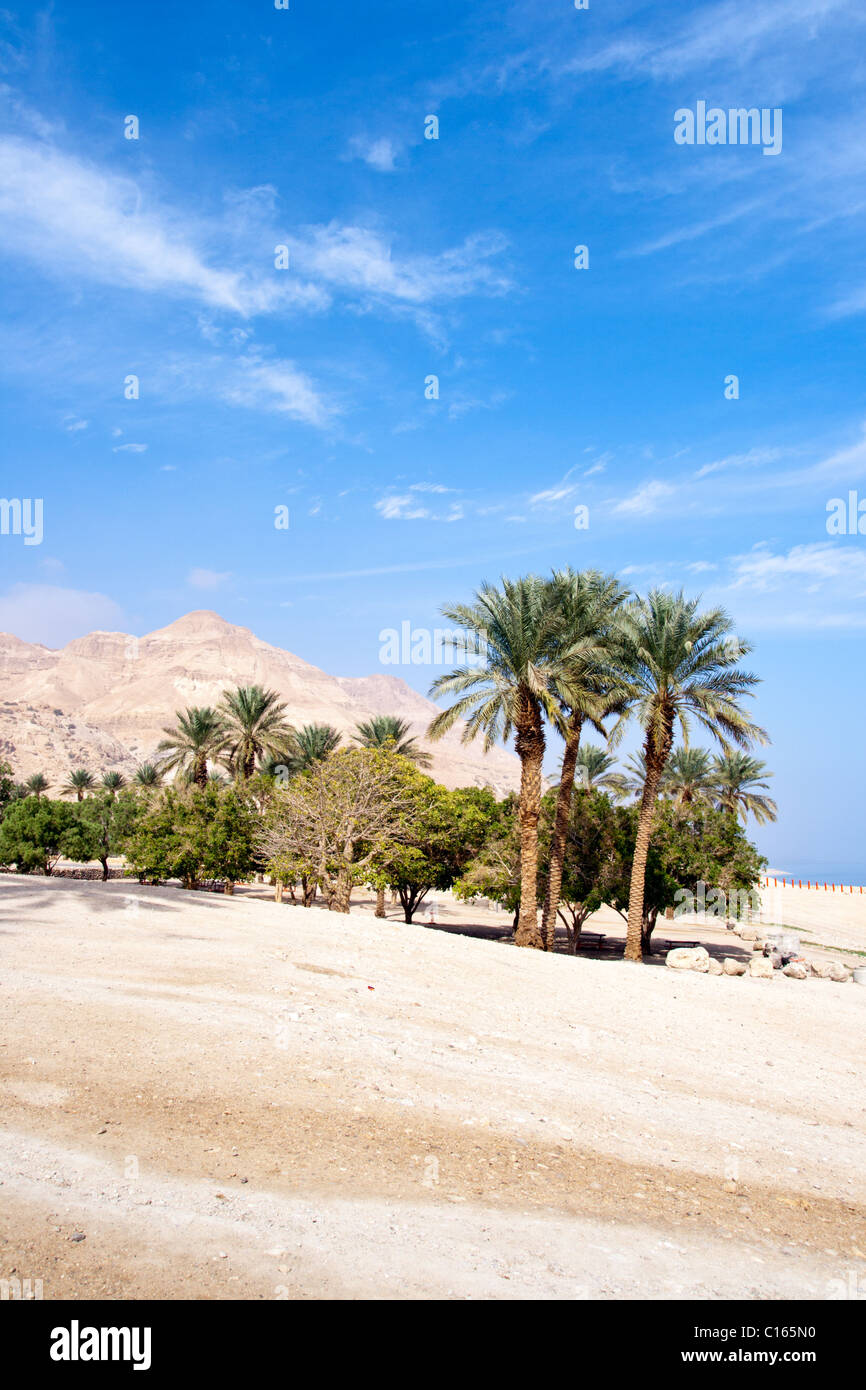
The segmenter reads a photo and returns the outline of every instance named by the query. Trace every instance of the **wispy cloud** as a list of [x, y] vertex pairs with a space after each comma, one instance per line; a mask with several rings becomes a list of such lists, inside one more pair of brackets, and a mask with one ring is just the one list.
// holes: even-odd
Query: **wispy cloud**
[[497, 263], [508, 246], [506, 238], [498, 232], [481, 233], [468, 237], [461, 245], [431, 256], [396, 256], [389, 241], [378, 232], [368, 228], [332, 222], [326, 226], [309, 226], [290, 242], [295, 263], [301, 272], [332, 287], [416, 306], [477, 294], [503, 294], [512, 287], [511, 278]]
[[619, 515], [642, 517], [656, 513], [664, 503], [668, 503], [676, 491], [674, 485], [657, 480], [653, 480], [639, 488], [633, 493], [614, 505], [613, 513]]
[[360, 159], [379, 172], [394, 172], [396, 159], [398, 154], [398, 145], [389, 137], [372, 138], [358, 135], [352, 138], [349, 143], [349, 149], [352, 157]]
[[738, 454], [733, 454], [711, 462], [698, 469], [694, 476], [698, 479], [719, 472], [734, 469], [757, 467], [777, 461], [782, 455], [782, 450], [777, 448], [755, 448], [744, 453]]
[[0, 215], [6, 248], [38, 264], [52, 275], [74, 272], [101, 283], [190, 297], [210, 306], [247, 315], [293, 304], [319, 309], [328, 301], [321, 291], [296, 279], [263, 267], [257, 272], [211, 267], [199, 245], [205, 241], [204, 231], [147, 195], [135, 181], [113, 175], [40, 141], [0, 137]]
[[[429, 506], [420, 505], [411, 491], [404, 494], [388, 494], [375, 502], [375, 508], [385, 520], [423, 520], [437, 522], [453, 522], [464, 518], [464, 506], [459, 502], [451, 502], [446, 511], [433, 511]], [[432, 488], [428, 491], [445, 491], [446, 489]], [[417, 491], [429, 490], [422, 487], [413, 489]]]
[[312, 426], [325, 428], [339, 412], [339, 406], [325, 396], [308, 375], [289, 360], [269, 360], [253, 354], [248, 354], [227, 366], [218, 379], [218, 388], [223, 399], [231, 404], [283, 413]]

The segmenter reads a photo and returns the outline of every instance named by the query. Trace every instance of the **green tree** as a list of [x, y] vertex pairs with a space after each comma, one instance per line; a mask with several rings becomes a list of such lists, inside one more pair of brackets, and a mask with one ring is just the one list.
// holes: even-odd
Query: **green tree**
[[641, 798], [631, 878], [625, 959], [640, 962], [647, 860], [659, 788], [673, 744], [675, 725], [679, 724], [686, 743], [692, 718], [728, 750], [731, 740], [740, 745], [766, 739], [766, 733], [747, 718], [740, 702], [757, 682], [757, 677], [739, 668], [737, 663], [752, 647], [730, 636], [732, 623], [722, 608], [699, 612], [698, 602], [664, 590], [653, 590], [648, 597], [635, 600], [624, 613], [629, 677], [638, 690], [636, 707], [644, 733], [644, 752], [647, 774]]
[[37, 772], [30, 776], [25, 783], [27, 794], [38, 798], [50, 790], [50, 784], [42, 772]]
[[111, 794], [112, 798], [114, 796], [127, 785], [126, 780], [122, 773], [112, 770], [105, 773], [102, 779], [102, 787]]
[[50, 800], [34, 794], [11, 803], [7, 808], [0, 829], [0, 864], [10, 867], [14, 864], [19, 873], [40, 872], [48, 876], [63, 852], [64, 836], [73, 824], [76, 808], [64, 802]]
[[451, 887], [483, 844], [497, 815], [497, 801], [490, 789], [468, 788], [449, 790], [423, 775], [416, 773], [406, 779], [415, 803], [407, 815], [405, 833], [396, 845], [384, 848], [372, 880], [378, 886], [389, 886], [398, 892], [406, 923], [411, 923], [415, 912], [431, 889], [445, 891]]
[[612, 754], [590, 742], [581, 742], [578, 752], [578, 758], [575, 773], [577, 786], [584, 790], [613, 790], [617, 784], [617, 775], [613, 770], [615, 766], [615, 760]]
[[569, 650], [560, 639], [561, 626], [549, 583], [533, 575], [513, 581], [503, 579], [499, 588], [485, 583], [470, 603], [443, 608], [443, 615], [465, 632], [464, 643], [454, 643], [469, 659], [466, 664], [439, 678], [430, 690], [433, 696], [458, 696], [450, 708], [442, 711], [431, 723], [427, 736], [438, 740], [462, 717], [467, 721], [463, 736], [464, 743], [483, 733], [485, 750], [515, 734], [515, 747], [522, 766], [519, 803], [521, 884], [520, 907], [514, 939], [518, 945], [543, 949], [545, 941], [538, 924], [538, 830], [542, 793], [542, 766], [545, 748], [544, 717], [559, 725], [561, 721], [555, 690], [569, 668]]
[[[640, 801], [647, 778], [646, 762], [643, 752], [638, 751], [631, 754], [626, 758], [622, 768], [610, 774], [609, 783], [610, 792], [615, 798], [625, 801], [633, 800]], [[664, 795], [666, 784], [666, 772], [663, 772], [659, 780], [657, 795]]]
[[142, 811], [141, 801], [129, 790], [121, 790], [119, 795], [104, 787], [74, 807], [75, 816], [63, 838], [63, 852], [69, 858], [80, 862], [99, 861], [103, 871], [103, 881], [109, 878], [109, 857], [121, 854], [133, 833]]
[[768, 778], [774, 774], [767, 772], [765, 763], [738, 749], [715, 758], [713, 768], [717, 806], [736, 818], [738, 814], [746, 821], [749, 814], [753, 815], [759, 825], [777, 819], [777, 807], [775, 801], [765, 793], [769, 790]]
[[574, 955], [579, 947], [582, 928], [587, 918], [616, 896], [630, 869], [630, 856], [633, 845], [628, 845], [628, 813], [614, 805], [604, 792], [577, 786], [570, 811], [563, 867], [562, 898], [559, 915], [566, 927], [569, 951]]
[[235, 883], [247, 880], [252, 876], [259, 863], [255, 845], [259, 830], [259, 821], [250, 799], [238, 788], [231, 786], [224, 788], [209, 782], [205, 790], [195, 788], [184, 804], [184, 815], [197, 859], [197, 875], [225, 880], [227, 894], [233, 893]]
[[253, 776], [257, 765], [272, 759], [281, 759], [289, 753], [295, 740], [295, 731], [285, 718], [286, 705], [280, 702], [277, 692], [252, 685], [224, 692], [221, 700], [220, 711], [226, 731], [225, 750], [229, 770], [237, 780], [246, 780]]
[[616, 664], [620, 642], [618, 618], [629, 592], [615, 578], [596, 571], [575, 572], [567, 569], [553, 573], [550, 599], [561, 625], [558, 639], [563, 651], [554, 689], [561, 711], [561, 727], [565, 741], [552, 831], [542, 923], [542, 932], [547, 950], [554, 947], [569, 816], [582, 731], [587, 721], [604, 735], [603, 719], [624, 709], [631, 691]]
[[282, 779], [309, 770], [315, 763], [323, 761], [337, 749], [341, 742], [341, 735], [332, 725], [315, 723], [302, 726], [296, 733], [289, 750], [281, 759], [271, 758], [264, 769], [270, 775], [277, 775], [279, 780], [279, 768], [286, 767]]
[[174, 728], [166, 727], [163, 732], [168, 736], [160, 741], [156, 751], [165, 755], [159, 763], [162, 772], [176, 771], [180, 779], [204, 786], [207, 780], [209, 760], [217, 758], [226, 746], [227, 734], [225, 720], [211, 707], [190, 707], [182, 711], [176, 711]]
[[[704, 802], [694, 801], [681, 808], [670, 800], [657, 807], [650, 855], [642, 934], [642, 948], [646, 952], [650, 951], [652, 932], [660, 911], [682, 905], [687, 893], [689, 902], [709, 901], [711, 914], [722, 917], [739, 916], [743, 902], [753, 902], [766, 861], [749, 841], [737, 820]], [[612, 904], [624, 915], [629, 901], [625, 875]], [[636, 837], [637, 813], [635, 808], [628, 808], [629, 826], [625, 858]]]
[[453, 888], [455, 898], [466, 901], [481, 897], [494, 901], [513, 914], [516, 928], [519, 913], [521, 876], [520, 869], [520, 843], [518, 798], [511, 794], [496, 804], [496, 812], [484, 841], [474, 857], [464, 868]]
[[356, 725], [355, 740], [361, 747], [390, 751], [407, 758], [418, 766], [425, 768], [431, 766], [431, 756], [420, 747], [417, 739], [410, 734], [410, 726], [407, 722], [392, 715], [376, 715], [370, 721], [360, 722]]
[[84, 800], [85, 795], [95, 789], [96, 783], [94, 775], [85, 769], [81, 768], [72, 771], [66, 783], [61, 790], [61, 795], [74, 795], [79, 803]]
[[125, 842], [124, 850], [127, 860], [142, 881], [160, 882], [173, 878], [179, 878], [186, 889], [194, 886], [199, 868], [199, 848], [195, 841], [186, 811], [186, 800], [192, 794], [189, 787], [168, 787], [147, 802]]
[[163, 780], [163, 770], [152, 762], [144, 762], [136, 768], [132, 781], [136, 787], [149, 791], [161, 787]]
[[299, 878], [322, 889], [329, 910], [348, 913], [352, 886], [365, 882], [410, 835], [417, 804], [408, 780], [412, 770], [406, 759], [393, 753], [370, 749], [339, 750], [275, 792], [267, 811], [259, 846], [274, 876], [290, 882]]
[[662, 789], [666, 795], [671, 796], [679, 807], [685, 806], [695, 801], [710, 800], [715, 787], [716, 781], [711, 755], [707, 750], [696, 747], [678, 747], [672, 752], [663, 777]]
[[4, 761], [0, 761], [0, 820], [1, 822], [7, 808], [17, 797], [17, 791], [13, 771], [10, 765]]

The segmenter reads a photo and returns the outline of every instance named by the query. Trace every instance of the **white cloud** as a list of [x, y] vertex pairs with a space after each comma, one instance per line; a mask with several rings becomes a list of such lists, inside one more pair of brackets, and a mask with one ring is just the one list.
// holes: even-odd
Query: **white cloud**
[[371, 167], [380, 172], [394, 172], [398, 146], [388, 137], [381, 137], [377, 139], [371, 139], [365, 136], [355, 136], [350, 142], [350, 149], [353, 156], [361, 159]]
[[823, 542], [795, 546], [785, 553], [775, 553], [766, 545], [760, 545], [748, 554], [734, 557], [734, 574], [732, 586], [737, 588], [748, 587], [756, 590], [767, 591], [786, 586], [793, 580], [806, 581], [810, 593], [836, 581], [844, 581], [843, 587], [848, 596], [866, 597], [866, 549], [848, 544], [843, 541]]
[[74, 417], [67, 417], [68, 422], [64, 422], [64, 428], [70, 433], [74, 433], [82, 431], [88, 428], [89, 422], [86, 420], [81, 420]]
[[[460, 502], [452, 502], [446, 512], [434, 512], [423, 506], [419, 506], [415, 498], [408, 493], [403, 495], [392, 494], [384, 497], [375, 502], [375, 508], [385, 520], [427, 520], [435, 522], [454, 522], [464, 519], [464, 508]], [[430, 491], [445, 491], [447, 489], [431, 488]]]
[[655, 480], [645, 485], [630, 496], [622, 500], [613, 507], [614, 514], [637, 516], [643, 516], [650, 515], [658, 511], [662, 503], [670, 499], [676, 490], [672, 485]]
[[142, 453], [147, 451], [148, 447], [146, 444], [138, 443], [128, 443], [113, 447], [112, 452]]
[[211, 267], [196, 242], [204, 242], [205, 234], [170, 208], [157, 206], [133, 180], [108, 174], [47, 144], [10, 137], [0, 139], [0, 215], [6, 248], [37, 262], [50, 273], [67, 273], [71, 270], [103, 283], [188, 296], [208, 305], [246, 315], [294, 303], [316, 308], [328, 303], [321, 292], [291, 276], [281, 275], [264, 266], [256, 273]]
[[620, 70], [624, 75], [642, 73], [658, 80], [678, 78], [693, 70], [705, 71], [713, 63], [733, 61], [741, 68], [763, 50], [777, 50], [781, 43], [807, 35], [813, 42], [823, 21], [850, 14], [855, 7], [855, 0], [762, 0], [748, 0], [745, 4], [732, 0], [722, 0], [718, 4], [702, 7], [699, 13], [690, 14], [674, 33], [665, 25], [659, 39], [648, 32], [613, 41], [565, 64], [561, 72]]
[[416, 305], [478, 293], [499, 294], [510, 288], [511, 282], [504, 272], [495, 268], [491, 262], [503, 253], [508, 243], [499, 233], [477, 234], [468, 238], [459, 246], [433, 256], [395, 257], [387, 240], [372, 229], [334, 223], [306, 228], [303, 237], [290, 240], [294, 264], [304, 273], [339, 288], [372, 295], [410, 305]]
[[11, 633], [26, 641], [40, 643], [50, 647], [61, 647], [74, 638], [96, 630], [122, 630], [123, 611], [115, 601], [103, 594], [50, 585], [18, 583], [0, 597], [0, 630]]
[[326, 426], [339, 411], [337, 405], [323, 396], [309, 377], [289, 360], [267, 360], [255, 355], [247, 355], [231, 366], [219, 389], [224, 399], [232, 404], [284, 413], [303, 422], [320, 428]]
[[733, 468], [754, 467], [777, 461], [782, 455], [782, 450], [777, 448], [755, 448], [743, 454], [733, 454], [707, 464], [698, 469], [694, 476], [699, 479], [714, 473], [728, 470]]
[[384, 519], [429, 519], [431, 515], [427, 508], [420, 507], [409, 494], [400, 496], [392, 495], [379, 499], [375, 504], [375, 509], [380, 512]]
[[231, 572], [218, 572], [204, 568], [193, 568], [187, 576], [187, 583], [192, 587], [204, 590], [212, 590], [219, 587], [231, 577]]

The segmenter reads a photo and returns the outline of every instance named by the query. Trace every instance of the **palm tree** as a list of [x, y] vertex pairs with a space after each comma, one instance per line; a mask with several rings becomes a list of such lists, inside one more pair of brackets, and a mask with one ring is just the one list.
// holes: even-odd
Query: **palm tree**
[[94, 790], [96, 785], [95, 776], [85, 769], [77, 769], [71, 773], [66, 784], [61, 790], [61, 795], [75, 795], [79, 802], [83, 800], [86, 793]]
[[227, 766], [236, 779], [247, 780], [254, 774], [257, 762], [287, 754], [294, 742], [295, 731], [284, 717], [286, 705], [280, 702], [277, 693], [256, 684], [223, 692], [220, 713], [225, 725], [226, 736], [224, 746]]
[[342, 736], [334, 727], [327, 724], [312, 724], [303, 726], [296, 734], [285, 762], [287, 772], [292, 775], [308, 770], [317, 763], [325, 761], [340, 744]]
[[698, 612], [699, 599], [688, 600], [681, 594], [657, 589], [630, 604], [624, 615], [630, 676], [638, 690], [636, 707], [643, 730], [646, 777], [641, 797], [630, 887], [625, 960], [642, 961], [642, 930], [646, 863], [659, 787], [673, 744], [675, 726], [679, 724], [686, 744], [692, 717], [728, 751], [731, 739], [740, 746], [768, 739], [764, 731], [748, 719], [740, 704], [758, 678], [735, 665], [752, 647], [730, 636], [732, 622], [722, 608]]
[[471, 603], [443, 608], [443, 615], [465, 632], [462, 651], [472, 661], [433, 682], [431, 695], [457, 695], [455, 703], [432, 721], [427, 736], [436, 740], [450, 730], [459, 718], [468, 719], [462, 741], [468, 742], [483, 733], [485, 750], [515, 734], [515, 747], [522, 766], [519, 800], [521, 900], [515, 933], [516, 944], [543, 949], [545, 943], [537, 921], [538, 826], [542, 793], [542, 765], [545, 747], [544, 717], [558, 725], [562, 721], [554, 691], [557, 678], [565, 675], [568, 654], [558, 640], [561, 627], [551, 596], [551, 586], [538, 576], [532, 575], [513, 581], [502, 578], [501, 588], [484, 583]]
[[566, 845], [579, 744], [585, 722], [589, 721], [598, 732], [605, 733], [601, 720], [623, 708], [629, 691], [612, 665], [615, 660], [617, 614], [629, 593], [615, 578], [596, 571], [575, 572], [567, 569], [552, 574], [549, 599], [557, 614], [560, 627], [558, 641], [569, 654], [555, 688], [565, 740], [551, 843], [547, 886], [542, 919], [542, 932], [547, 950], [554, 949]]
[[174, 729], [166, 727], [164, 731], [168, 736], [159, 743], [157, 752], [169, 754], [160, 762], [160, 771], [165, 772], [176, 770], [181, 777], [203, 787], [206, 783], [208, 759], [217, 757], [226, 744], [226, 728], [224, 718], [211, 707], [189, 707], [183, 712], [176, 712], [176, 725]]
[[126, 779], [119, 771], [108, 771], [103, 776], [102, 781], [102, 785], [104, 789], [110, 792], [112, 799], [115, 797], [117, 792], [126, 786]]
[[767, 778], [774, 775], [766, 771], [766, 764], [739, 749], [715, 758], [713, 768], [716, 786], [716, 800], [718, 808], [736, 817], [739, 813], [745, 822], [750, 812], [759, 824], [774, 821], [778, 815], [775, 800], [764, 794], [768, 789]]
[[161, 786], [163, 779], [163, 772], [161, 768], [150, 762], [144, 762], [137, 767], [132, 780], [136, 786], [149, 790], [155, 789]]
[[37, 772], [29, 777], [24, 785], [27, 790], [27, 795], [34, 795], [38, 800], [42, 793], [46, 793], [50, 788], [50, 784], [42, 772]]
[[430, 755], [420, 747], [416, 738], [410, 734], [410, 725], [396, 716], [380, 714], [365, 722], [358, 722], [353, 738], [363, 747], [390, 751], [408, 758], [420, 767], [429, 767], [432, 761]]
[[674, 750], [670, 757], [663, 779], [663, 791], [674, 799], [677, 806], [682, 807], [697, 801], [709, 802], [718, 783], [710, 752], [702, 748], [682, 746]]
[[577, 764], [575, 769], [577, 786], [583, 790], [595, 790], [616, 789], [618, 785], [618, 774], [612, 770], [615, 766], [615, 758], [604, 749], [592, 743], [582, 743], [579, 748]]
[[[615, 772], [610, 775], [610, 784], [615, 796], [621, 800], [640, 799], [646, 780], [647, 775], [645, 758], [642, 752], [638, 751], [630, 755], [625, 761], [624, 770]], [[660, 781], [659, 792], [664, 791], [664, 773]]]

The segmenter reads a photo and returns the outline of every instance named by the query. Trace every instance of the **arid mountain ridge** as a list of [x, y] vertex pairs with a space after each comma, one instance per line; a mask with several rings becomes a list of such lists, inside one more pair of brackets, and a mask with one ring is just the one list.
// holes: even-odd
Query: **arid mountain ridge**
[[47, 776], [55, 794], [70, 771], [83, 766], [97, 774], [114, 768], [129, 775], [141, 761], [153, 760], [165, 726], [173, 724], [175, 712], [188, 706], [216, 704], [224, 688], [255, 683], [278, 691], [292, 724], [329, 723], [349, 735], [357, 722], [383, 712], [404, 718], [433, 757], [431, 774], [447, 786], [490, 785], [500, 796], [517, 787], [519, 776], [517, 758], [499, 747], [484, 755], [481, 746], [461, 743], [462, 725], [433, 745], [423, 735], [437, 707], [398, 677], [381, 673], [359, 678], [335, 677], [209, 611], [201, 609], [141, 638], [122, 633], [95, 631], [56, 650], [0, 633], [0, 758], [11, 763], [18, 781], [39, 770]]

